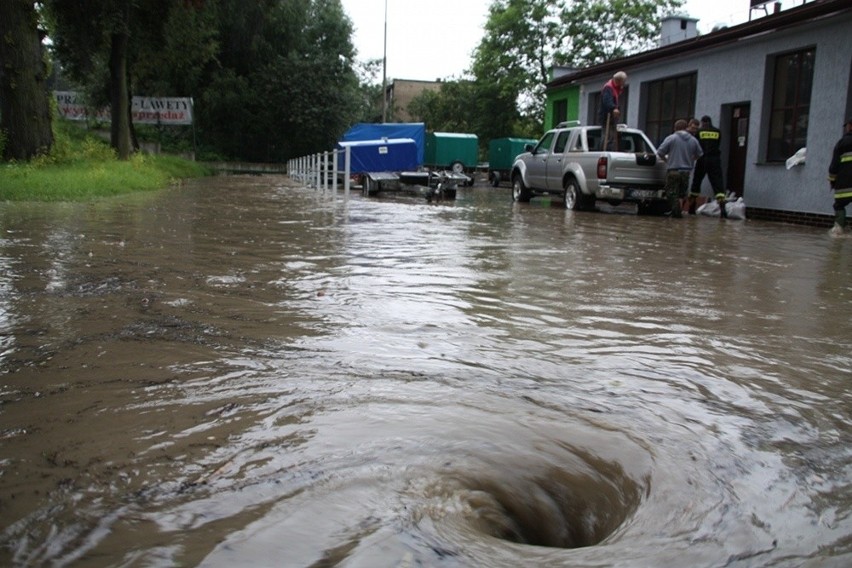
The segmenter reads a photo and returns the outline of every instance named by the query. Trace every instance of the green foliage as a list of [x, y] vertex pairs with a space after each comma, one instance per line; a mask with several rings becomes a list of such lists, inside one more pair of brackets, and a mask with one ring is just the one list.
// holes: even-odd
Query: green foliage
[[537, 138], [544, 117], [545, 87], [550, 78], [550, 69], [555, 65], [585, 67], [651, 47], [659, 34], [659, 23], [663, 15], [682, 5], [681, 0], [493, 0], [485, 27], [485, 34], [475, 52], [471, 71], [478, 86], [477, 99], [487, 102], [480, 105], [480, 111], [503, 132], [497, 136], [533, 134]]
[[544, 103], [544, 85], [547, 81], [550, 67], [566, 33], [560, 21], [560, 14], [562, 3], [549, 0], [495, 0], [489, 9], [489, 17], [485, 26], [485, 34], [475, 52], [472, 72], [478, 81], [489, 82], [493, 85], [492, 94], [503, 100], [514, 100], [522, 114], [543, 115]]
[[[195, 102], [195, 131], [198, 154], [254, 161], [279, 161], [328, 148], [350, 124], [369, 112], [369, 93], [361, 89], [354, 65], [351, 23], [338, 0], [209, 0], [199, 1], [147, 0], [93, 0], [87, 3], [45, 0], [45, 14], [55, 51], [66, 75], [82, 85], [89, 101], [98, 107], [109, 102], [111, 41], [115, 34], [128, 34], [127, 68], [133, 95], [160, 96], [192, 96]], [[156, 132], [154, 138], [173, 148], [196, 148], [186, 128], [180, 135]], [[141, 127], [139, 135], [146, 138], [152, 133]]]
[[204, 88], [196, 99], [199, 138], [204, 152], [212, 151], [239, 159], [263, 162], [279, 161], [330, 148], [349, 125], [365, 112], [366, 106], [354, 65], [354, 49], [351, 42], [352, 24], [345, 15], [339, 0], [271, 0], [247, 4], [238, 0], [220, 0], [218, 4], [217, 34], [220, 44], [217, 60], [220, 67], [211, 70]]
[[24, 163], [12, 163], [0, 165], [0, 201], [81, 201], [140, 191], [147, 191], [165, 188], [176, 179], [202, 176], [208, 173], [202, 165], [172, 156], [135, 154], [129, 161], [119, 161], [107, 143], [76, 126], [59, 123], [56, 133], [57, 141], [51, 153]]
[[568, 64], [578, 66], [587, 66], [601, 63], [654, 47], [659, 37], [659, 23], [664, 15], [671, 12], [683, 4], [683, 0], [589, 0], [582, 2], [574, 2], [564, 10], [562, 16], [565, 29], [570, 40], [569, 49], [562, 52], [562, 60]]
[[[330, 148], [352, 122], [380, 120], [381, 85], [377, 84], [379, 61], [356, 64], [351, 23], [338, 0], [213, 0], [177, 2], [170, 0], [94, 0], [85, 3], [45, 0], [45, 18], [65, 73], [83, 83], [92, 103], [106, 103], [111, 35], [129, 33], [128, 72], [134, 94], [153, 96], [192, 96], [195, 102], [195, 128], [139, 127], [139, 138], [159, 141], [170, 151], [196, 150], [198, 156], [265, 162], [276, 162]], [[485, 144], [491, 138], [509, 136], [538, 137], [544, 114], [544, 88], [553, 65], [587, 66], [649, 47], [656, 40], [660, 16], [682, 4], [682, 0], [492, 0], [482, 40], [475, 51], [468, 79], [445, 82], [438, 93], [423, 93], [408, 109], [433, 130], [475, 132]], [[55, 150], [46, 159], [61, 164], [95, 153], [100, 146], [71, 145], [60, 136]]]

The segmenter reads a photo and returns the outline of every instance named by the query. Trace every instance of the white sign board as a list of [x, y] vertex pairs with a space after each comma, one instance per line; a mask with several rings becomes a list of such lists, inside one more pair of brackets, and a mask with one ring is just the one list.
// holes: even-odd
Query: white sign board
[[[146, 97], [134, 96], [132, 100], [131, 117], [135, 124], [189, 125], [193, 122], [193, 108], [192, 99], [188, 97]], [[60, 116], [70, 120], [84, 120], [92, 118], [106, 122], [110, 122], [110, 113], [108, 108], [98, 110], [92, 117], [77, 92], [70, 91], [54, 91]]]

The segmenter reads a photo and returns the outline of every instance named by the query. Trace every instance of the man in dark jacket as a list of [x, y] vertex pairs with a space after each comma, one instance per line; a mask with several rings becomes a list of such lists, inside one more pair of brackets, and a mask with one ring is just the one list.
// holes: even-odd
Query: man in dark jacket
[[844, 123], [844, 134], [834, 147], [832, 158], [829, 168], [829, 180], [834, 193], [834, 202], [833, 207], [835, 214], [835, 224], [831, 231], [836, 234], [842, 233], [846, 225], [846, 208], [852, 201], [852, 117]]
[[713, 126], [711, 118], [706, 115], [701, 118], [700, 127], [696, 135], [704, 153], [702, 157], [696, 163], [689, 198], [690, 205], [689, 212], [694, 215], [697, 198], [701, 192], [701, 187], [705, 174], [709, 179], [711, 186], [711, 197], [720, 193], [725, 193], [721, 161], [721, 134], [719, 129]]
[[627, 76], [625, 72], [619, 70], [603, 87], [601, 93], [601, 105], [599, 117], [600, 125], [605, 128], [604, 139], [606, 140], [605, 149], [617, 149], [616, 133], [616, 126], [619, 122], [620, 117], [619, 98], [624, 89], [627, 80]]

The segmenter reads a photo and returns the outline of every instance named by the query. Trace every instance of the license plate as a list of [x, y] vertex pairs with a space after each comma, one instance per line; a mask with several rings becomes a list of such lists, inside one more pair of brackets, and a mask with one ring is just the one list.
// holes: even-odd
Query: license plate
[[635, 198], [645, 199], [649, 199], [657, 197], [657, 192], [654, 190], [631, 190], [631, 195]]

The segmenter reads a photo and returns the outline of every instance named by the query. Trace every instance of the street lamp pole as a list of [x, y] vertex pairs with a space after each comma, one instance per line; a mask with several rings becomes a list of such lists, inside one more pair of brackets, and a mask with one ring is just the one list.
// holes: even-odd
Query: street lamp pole
[[385, 123], [387, 119], [387, 71], [386, 73], [387, 65], [387, 0], [385, 0], [384, 23], [384, 37], [383, 60], [383, 72], [382, 95], [382, 123]]

